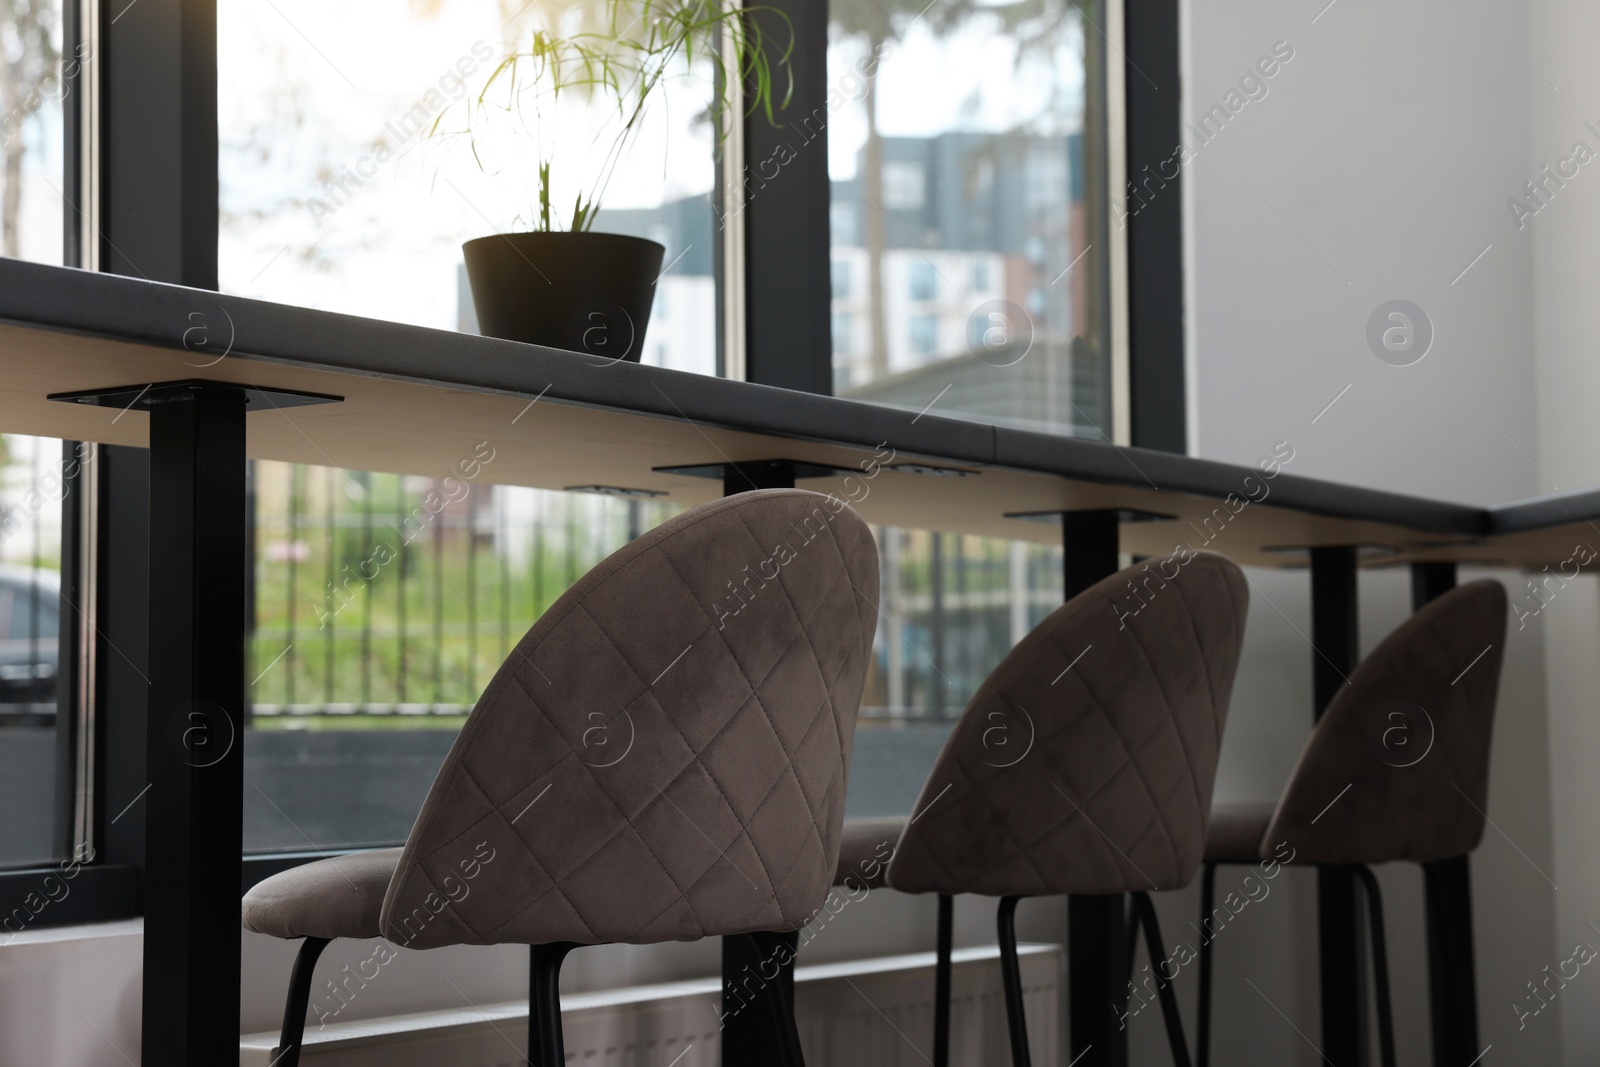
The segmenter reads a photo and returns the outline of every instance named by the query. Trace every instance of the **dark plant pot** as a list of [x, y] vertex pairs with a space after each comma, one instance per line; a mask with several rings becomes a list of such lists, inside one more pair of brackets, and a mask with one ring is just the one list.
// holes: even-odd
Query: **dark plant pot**
[[465, 242], [463, 251], [479, 327], [483, 335], [579, 352], [609, 360], [638, 361], [665, 250], [661, 244], [641, 238], [607, 233], [542, 232], [496, 235]]

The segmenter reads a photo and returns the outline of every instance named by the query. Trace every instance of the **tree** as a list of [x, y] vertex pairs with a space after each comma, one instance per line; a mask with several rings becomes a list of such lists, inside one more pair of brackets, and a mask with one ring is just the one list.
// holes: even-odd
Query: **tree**
[[[863, 244], [868, 260], [868, 309], [872, 378], [877, 379], [888, 374], [887, 326], [884, 313], [883, 259], [886, 246], [885, 223], [879, 204], [882, 193], [882, 145], [877, 120], [877, 68], [867, 79], [863, 96], [867, 133], [859, 176], [864, 203], [860, 221]], [[928, 10], [922, 0], [833, 0], [830, 6], [830, 19], [843, 35], [861, 39], [871, 57], [881, 57], [887, 45], [898, 40], [923, 11]]]
[[0, 194], [0, 254], [11, 257], [19, 256], [19, 223], [21, 210], [22, 170], [27, 148], [24, 132], [27, 124], [52, 94], [58, 98], [65, 88], [60, 84], [59, 53], [52, 34], [59, 21], [53, 0], [0, 0], [0, 123], [0, 136], [3, 140], [3, 190]]

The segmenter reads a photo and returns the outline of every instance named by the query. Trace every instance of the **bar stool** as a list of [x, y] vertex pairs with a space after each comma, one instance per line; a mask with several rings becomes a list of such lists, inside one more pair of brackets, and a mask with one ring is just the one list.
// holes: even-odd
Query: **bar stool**
[[1368, 900], [1381, 1057], [1385, 1067], [1394, 1067], [1394, 1051], [1381, 896], [1370, 866], [1391, 861], [1425, 863], [1466, 857], [1480, 842], [1486, 819], [1489, 754], [1506, 624], [1507, 597], [1500, 583], [1485, 579], [1464, 585], [1432, 600], [1395, 629], [1352, 674], [1317, 723], [1278, 803], [1217, 805], [1213, 815], [1202, 885], [1198, 1067], [1209, 1063], [1212, 943], [1218, 928], [1215, 911], [1215, 875], [1218, 864], [1286, 864], [1350, 867]]
[[[1030, 1064], [1014, 920], [1017, 901], [1026, 896], [1134, 894], [1132, 932], [1142, 927], [1153, 962], [1166, 959], [1149, 891], [1183, 888], [1193, 879], [1202, 861], [1218, 753], [1244, 632], [1249, 590], [1240, 568], [1219, 555], [1187, 552], [1106, 577], [1052, 613], [1007, 654], [965, 708], [925, 782], [913, 815], [897, 820], [852, 820], [846, 824], [835, 881], [851, 878], [905, 892], [940, 895], [935, 1002], [935, 1066], [948, 1065], [952, 896], [961, 892], [1000, 897], [997, 920], [1013, 1065]], [[1158, 987], [1175, 1062], [1189, 1063], [1172, 987], [1164, 975]], [[892, 859], [874, 866], [892, 841]]]
[[[631, 542], [590, 571], [544, 614], [507, 658], [472, 711], [437, 776], [405, 845], [314, 862], [269, 878], [244, 895], [241, 918], [246, 929], [303, 942], [291, 979], [277, 1065], [297, 1064], [316, 957], [332, 938], [383, 938], [403, 948], [509, 943], [530, 945], [529, 1061], [545, 1066], [565, 1063], [557, 986], [562, 957], [581, 945], [654, 942], [799, 930], [823, 901], [837, 859], [850, 751], [876, 623], [879, 562], [871, 532], [842, 500], [800, 490], [766, 490], [717, 501], [681, 514]], [[781, 1064], [802, 1062], [790, 1000], [764, 997], [775, 1009]]]

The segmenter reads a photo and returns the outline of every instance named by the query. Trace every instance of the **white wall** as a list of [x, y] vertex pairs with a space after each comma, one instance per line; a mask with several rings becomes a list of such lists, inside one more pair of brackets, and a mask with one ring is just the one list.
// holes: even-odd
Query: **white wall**
[[[1538, 460], [1543, 473], [1562, 489], [1584, 488], [1600, 480], [1600, 429], [1593, 413], [1600, 373], [1595, 344], [1600, 337], [1600, 306], [1594, 294], [1600, 274], [1600, 164], [1590, 162], [1529, 221], [1522, 236], [1532, 242], [1539, 423]], [[1529, 627], [1543, 630], [1546, 644], [1552, 796], [1555, 833], [1556, 941], [1545, 962], [1555, 968], [1580, 940], [1600, 949], [1600, 936], [1590, 924], [1600, 920], [1600, 776], [1594, 772], [1600, 753], [1600, 656], [1600, 599], [1594, 579], [1587, 577], [1563, 589]], [[1544, 164], [1553, 166], [1580, 140], [1600, 151], [1600, 137], [1584, 124], [1600, 125], [1600, 75], [1591, 45], [1600, 31], [1600, 12], [1594, 5], [1530, 0], [1529, 58], [1559, 89], [1531, 69], [1528, 78], [1532, 100], [1526, 181]], [[1600, 976], [1586, 970], [1558, 995], [1566, 1065], [1591, 1064], [1600, 1056]], [[1509, 210], [1500, 228], [1513, 231]], [[1550, 1008], [1528, 1024], [1545, 1023]], [[1600, 531], [1589, 540], [1600, 548]]]
[[[1276, 41], [1288, 41], [1296, 54], [1188, 165], [1192, 449], [1207, 458], [1250, 462], [1281, 438], [1296, 446], [1293, 472], [1463, 502], [1493, 503], [1553, 490], [1534, 464], [1572, 488], [1600, 479], [1600, 450], [1587, 448], [1584, 380], [1557, 386], [1571, 423], [1558, 446], [1575, 455], [1574, 470], [1550, 471], [1544, 337], [1549, 293], [1533, 279], [1544, 253], [1512, 220], [1504, 202], [1530, 177], [1530, 119], [1556, 95], [1529, 66], [1530, 16], [1525, 0], [1429, 0], [1401, 5], [1321, 0], [1289, 6], [1257, 0], [1191, 0], [1187, 6], [1186, 111], [1193, 117], [1219, 101]], [[1489, 812], [1495, 823], [1473, 859], [1481, 1041], [1496, 1046], [1485, 1062], [1556, 1063], [1562, 1025], [1600, 1027], [1593, 1011], [1579, 1024], [1569, 1001], [1556, 1004], [1520, 1031], [1510, 1002], [1571, 937], [1566, 866], [1580, 865], [1552, 821], [1551, 776], [1582, 774], [1575, 733], [1545, 701], [1546, 673], [1557, 648], [1555, 615], [1509, 639], [1497, 724]], [[1311, 880], [1287, 882], [1218, 954], [1218, 1062], [1319, 1063], [1318, 1053], [1241, 979], [1250, 977], [1313, 1039], [1319, 1038]], [[1275, 798], [1309, 729], [1310, 651], [1283, 615], [1309, 634], [1305, 574], [1261, 575], [1218, 785], [1219, 798]], [[1401, 867], [1384, 871], [1401, 1061], [1427, 1062], [1426, 976], [1418, 873]], [[1381, 303], [1399, 298], [1420, 304], [1435, 325], [1433, 347], [1419, 363], [1400, 368], [1378, 360], [1365, 339], [1367, 319]], [[1361, 583], [1363, 647], [1370, 648], [1410, 610], [1404, 571], [1367, 574]], [[1592, 619], [1561, 631], [1562, 652], [1592, 668], [1599, 628]], [[1578, 59], [1593, 40], [1553, 3], [1550, 34]], [[1560, 609], [1597, 614], [1594, 592], [1574, 589]], [[1577, 306], [1584, 281], [1573, 249], [1564, 302]], [[1552, 673], [1553, 700], [1580, 700], [1584, 678], [1560, 684]], [[1566, 1063], [1592, 1063], [1599, 1044], [1568, 1044]], [[1586, 342], [1576, 323], [1565, 330], [1577, 362]], [[1497, 572], [1514, 591], [1520, 577]]]
[[[1191, 164], [1195, 350], [1196, 451], [1210, 458], [1251, 461], [1279, 438], [1296, 445], [1295, 471], [1409, 492], [1486, 503], [1537, 490], [1536, 474], [1494, 427], [1531, 452], [1535, 400], [1528, 355], [1532, 330], [1529, 245], [1507, 239], [1503, 198], [1525, 178], [1526, 69], [1514, 50], [1471, 8], [1444, 0], [1385, 6], [1340, 0], [1311, 25], [1316, 5], [1287, 7], [1258, 0], [1191, 0], [1189, 112], [1218, 101], [1275, 41], [1288, 41], [1296, 55], [1269, 83], [1269, 96], [1246, 106]], [[1366, 320], [1377, 305], [1397, 297], [1419, 302], [1437, 326], [1432, 352], [1414, 367], [1396, 368], [1375, 359], [1364, 338]], [[1515, 36], [1525, 22], [1515, 4], [1485, 0], [1479, 6]], [[1497, 246], [1455, 285], [1450, 282], [1491, 241]], [[1353, 388], [1326, 414], [1316, 417], [1348, 384]]]

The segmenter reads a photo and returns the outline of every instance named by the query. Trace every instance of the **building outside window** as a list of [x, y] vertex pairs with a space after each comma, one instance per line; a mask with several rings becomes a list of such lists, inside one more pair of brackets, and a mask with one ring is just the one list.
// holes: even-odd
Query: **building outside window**
[[926, 176], [921, 162], [906, 160], [896, 160], [885, 163], [883, 167], [882, 194], [883, 208], [894, 211], [917, 211], [923, 208], [926, 198]]
[[919, 356], [933, 355], [937, 349], [938, 337], [938, 319], [932, 315], [919, 314], [911, 317], [908, 321], [908, 328], [910, 340], [910, 349], [913, 354]]
[[833, 343], [836, 347], [846, 346], [851, 343], [851, 337], [854, 327], [854, 317], [848, 313], [834, 313], [831, 318], [831, 332]]
[[836, 257], [831, 261], [830, 270], [830, 277], [831, 295], [834, 300], [847, 299], [851, 293], [851, 265], [850, 261], [841, 257]]
[[[1087, 87], [1102, 61], [1103, 38], [1086, 30], [1076, 3], [902, 10], [889, 0], [856, 0], [832, 5], [830, 84], [861, 86], [853, 105], [839, 110], [829, 132], [834, 261], [860, 271], [834, 293], [835, 310], [847, 303], [864, 323], [833, 355], [836, 393], [920, 411], [938, 394], [941, 413], [1020, 427], [1101, 439], [1110, 438], [1107, 249], [1092, 237], [1107, 216], [1090, 191], [1104, 186], [1103, 114], [1091, 106]], [[936, 350], [923, 350], [929, 327], [909, 321], [930, 311], [915, 304], [943, 293]], [[894, 287], [894, 279], [910, 276], [909, 304]], [[876, 56], [872, 77], [849, 77]], [[896, 351], [900, 337], [909, 338], [909, 351]], [[998, 315], [1005, 328], [989, 328]]]

